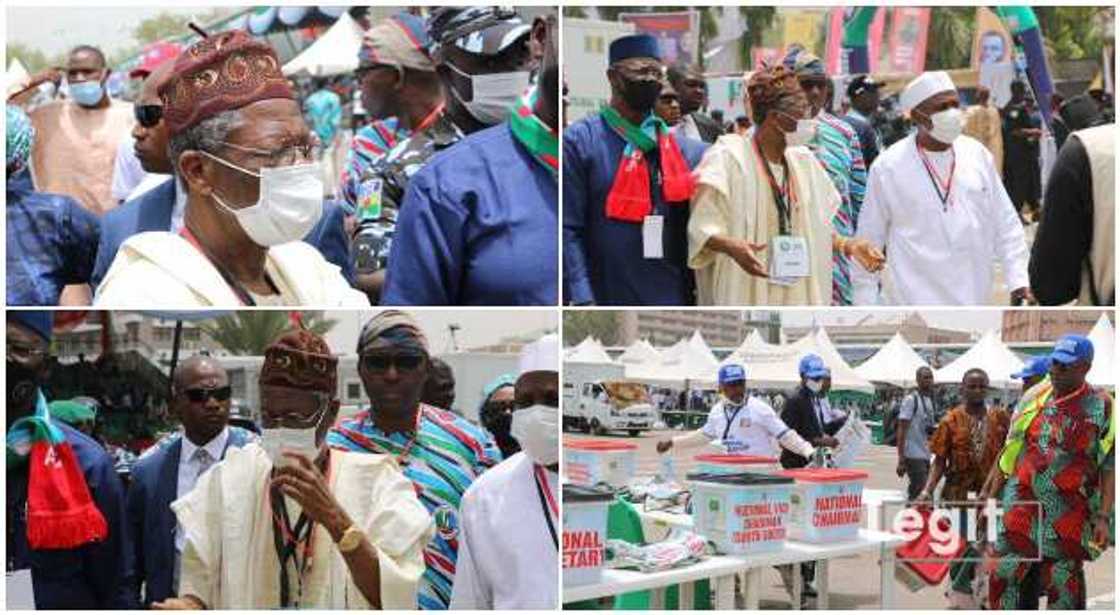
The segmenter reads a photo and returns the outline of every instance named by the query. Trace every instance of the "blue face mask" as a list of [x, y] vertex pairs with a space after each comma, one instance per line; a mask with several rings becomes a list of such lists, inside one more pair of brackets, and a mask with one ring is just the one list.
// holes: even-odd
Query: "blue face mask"
[[72, 98], [80, 105], [86, 107], [91, 107], [95, 106], [100, 102], [104, 95], [104, 90], [100, 81], [86, 81], [88, 82], [75, 83], [69, 84], [69, 91]]

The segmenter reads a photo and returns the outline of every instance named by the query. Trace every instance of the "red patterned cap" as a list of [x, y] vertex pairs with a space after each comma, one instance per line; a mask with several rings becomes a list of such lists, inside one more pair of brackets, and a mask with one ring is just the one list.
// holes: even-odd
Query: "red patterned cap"
[[188, 48], [176, 59], [172, 78], [158, 90], [164, 106], [163, 117], [172, 136], [224, 111], [238, 109], [260, 100], [275, 99], [296, 99], [282, 71], [274, 50], [267, 44], [239, 29], [209, 36]]

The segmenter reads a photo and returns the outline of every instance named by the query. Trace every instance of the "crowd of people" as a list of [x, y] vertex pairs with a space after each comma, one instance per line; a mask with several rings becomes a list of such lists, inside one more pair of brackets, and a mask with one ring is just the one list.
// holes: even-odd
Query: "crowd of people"
[[[1007, 408], [994, 401], [987, 373], [978, 367], [965, 372], [951, 404], [934, 389], [932, 371], [924, 366], [915, 373], [917, 388], [903, 397], [893, 444], [897, 452], [897, 476], [908, 481], [907, 500], [918, 508], [934, 503], [964, 517], [993, 499], [1002, 514], [978, 517], [980, 529], [995, 526], [970, 538], [968, 522], [957, 525], [965, 548], [950, 564], [948, 596], [950, 608], [1037, 609], [1043, 596], [1049, 608], [1084, 609], [1086, 605], [1085, 562], [1095, 560], [1111, 545], [1115, 495], [1114, 468], [1115, 413], [1111, 394], [1085, 382], [1095, 356], [1092, 341], [1078, 334], [1059, 337], [1050, 353], [1032, 360], [1015, 377], [1022, 380], [1021, 399]], [[821, 356], [806, 354], [798, 365], [800, 383], [777, 410], [763, 395], [749, 395], [749, 365], [725, 364], [718, 371], [719, 395], [701, 428], [657, 442], [660, 455], [717, 442], [729, 453], [779, 458], [782, 468], [828, 465], [831, 451], [843, 446], [838, 436], [854, 415], [830, 404], [831, 371]], [[802, 564], [802, 607], [814, 596], [814, 563]], [[787, 590], [793, 595], [791, 569], [780, 569]], [[980, 566], [980, 561], [995, 562], [991, 568]]]
[[479, 424], [424, 401], [431, 394], [447, 397], [441, 377], [435, 377], [426, 333], [408, 313], [387, 309], [367, 321], [355, 343], [361, 382], [371, 406], [354, 416], [339, 416], [337, 356], [322, 338], [300, 327], [286, 332], [267, 347], [259, 377], [259, 422], [233, 424], [230, 376], [216, 358], [200, 353], [178, 362], [171, 375], [170, 414], [182, 427], [147, 445], [122, 481], [108, 452], [90, 433], [95, 415], [85, 399], [46, 399], [53, 315], [49, 312], [11, 311], [7, 323], [7, 608], [68, 609], [316, 608], [321, 609], [553, 609], [558, 607], [558, 337], [549, 334], [522, 348], [517, 373], [504, 375], [486, 388]]
[[[1025, 76], [1012, 84], [1012, 99], [1002, 110], [992, 107], [987, 89], [960, 90], [945, 71], [930, 71], [913, 78], [890, 105], [880, 97], [884, 84], [865, 74], [850, 76], [842, 103], [823, 60], [795, 44], [780, 61], [743, 76], [745, 116], [725, 125], [704, 113], [707, 97], [702, 73], [693, 66], [663, 66], [656, 37], [640, 33], [615, 39], [609, 50], [610, 100], [601, 110], [564, 127], [563, 303], [570, 305], [973, 305], [988, 303], [1110, 305], [1114, 303], [1114, 129], [1111, 97], [1099, 92], [1055, 99], [1052, 123], [1043, 123]], [[1044, 183], [1040, 166], [1039, 142], [1052, 134], [1060, 149]], [[907, 133], [892, 129], [896, 108], [909, 120]], [[1038, 221], [1033, 243], [1023, 227]], [[977, 102], [963, 110], [966, 96]]]
[[[132, 103], [110, 97], [105, 86], [111, 72], [101, 50], [84, 44], [71, 50], [65, 68], [37, 73], [7, 105], [7, 305], [93, 305], [110, 307], [296, 305], [351, 307], [374, 305], [557, 305], [559, 78], [555, 14], [526, 23], [516, 11], [501, 7], [436, 7], [426, 12], [401, 12], [365, 29], [354, 76], [363, 110], [353, 114], [353, 138], [342, 128], [344, 88], [339, 80], [315, 83], [311, 92], [292, 85], [271, 45], [240, 30], [210, 33], [175, 57], [152, 55], [130, 74], [140, 88]], [[41, 88], [64, 93], [43, 97]]]

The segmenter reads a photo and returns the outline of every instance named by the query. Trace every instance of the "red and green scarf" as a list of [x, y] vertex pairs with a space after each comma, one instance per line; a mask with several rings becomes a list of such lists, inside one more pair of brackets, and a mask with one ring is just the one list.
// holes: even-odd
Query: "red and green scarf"
[[516, 139], [522, 144], [537, 161], [550, 171], [554, 179], [557, 179], [559, 165], [558, 154], [559, 145], [558, 132], [547, 125], [533, 113], [538, 97], [538, 90], [537, 86], [531, 86], [518, 100], [514, 106], [509, 120], [511, 131]]
[[662, 196], [667, 203], [687, 202], [691, 197], [695, 187], [695, 181], [676, 140], [663, 120], [652, 113], [638, 126], [625, 119], [613, 108], [605, 106], [599, 111], [604, 120], [627, 143], [605, 205], [607, 218], [631, 222], [640, 222], [652, 212], [652, 202], [648, 153], [656, 148], [658, 152], [662, 177]]
[[93, 502], [80, 465], [72, 448], [61, 429], [51, 424], [49, 410], [44, 396], [39, 392], [34, 415], [16, 420], [6, 433], [7, 459], [10, 468], [29, 462], [27, 513], [27, 536], [30, 547], [37, 550], [75, 548], [85, 544], [104, 540], [108, 535], [107, 521]]

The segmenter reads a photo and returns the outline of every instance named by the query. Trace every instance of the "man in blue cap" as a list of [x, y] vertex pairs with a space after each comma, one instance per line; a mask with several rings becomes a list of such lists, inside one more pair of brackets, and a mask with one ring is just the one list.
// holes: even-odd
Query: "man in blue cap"
[[791, 454], [795, 454], [807, 459], [813, 455], [813, 448], [803, 440], [779, 418], [773, 408], [760, 399], [746, 394], [746, 371], [742, 365], [733, 363], [721, 366], [718, 375], [721, 398], [711, 409], [705, 425], [699, 430], [657, 442], [657, 453], [665, 453], [675, 446], [692, 448], [717, 440], [732, 454], [745, 454], [773, 457], [777, 455], [779, 445]]
[[[830, 378], [830, 372], [819, 355], [807, 354], [799, 361], [799, 371], [801, 382], [793, 397], [783, 407], [782, 420], [802, 438], [816, 447], [836, 447], [838, 442], [834, 435], [846, 421], [846, 416], [832, 409], [827, 400], [826, 380]], [[809, 460], [801, 456], [783, 452], [781, 461], [784, 468], [799, 468], [808, 465]]]
[[110, 456], [96, 441], [52, 417], [42, 388], [47, 376], [47, 363], [53, 318], [50, 312], [9, 311], [6, 327], [7, 383], [6, 432], [7, 457], [6, 502], [7, 608], [64, 609], [126, 609], [134, 606], [126, 589], [131, 567], [124, 524], [125, 510], [124, 492]]
[[1011, 375], [1012, 378], [1018, 379], [1022, 380], [1022, 391], [1025, 396], [1027, 391], [1042, 381], [1049, 375], [1051, 364], [1051, 359], [1050, 355], [1045, 355], [1032, 358], [1029, 363], [1026, 364], [1022, 370]]
[[655, 38], [644, 34], [621, 37], [610, 44], [607, 76], [611, 89], [610, 104], [567, 127], [563, 138], [564, 256], [565, 303], [580, 305], [694, 305], [694, 277], [687, 265], [689, 202], [696, 185], [690, 172], [699, 162], [706, 146], [701, 142], [672, 135], [653, 109], [663, 87], [663, 67]]
[[983, 498], [1002, 497], [1002, 515], [998, 520], [998, 538], [994, 548], [998, 564], [991, 578], [990, 608], [1003, 610], [1038, 609], [1040, 595], [1048, 595], [1047, 608], [1083, 610], [1086, 606], [1084, 562], [1097, 559], [1110, 544], [1115, 499], [1114, 464], [1115, 414], [1112, 396], [1086, 382], [1095, 351], [1090, 340], [1082, 335], [1066, 335], [1058, 340], [1052, 352], [1049, 379], [1030, 389], [1018, 405], [994, 476], [984, 490]]

